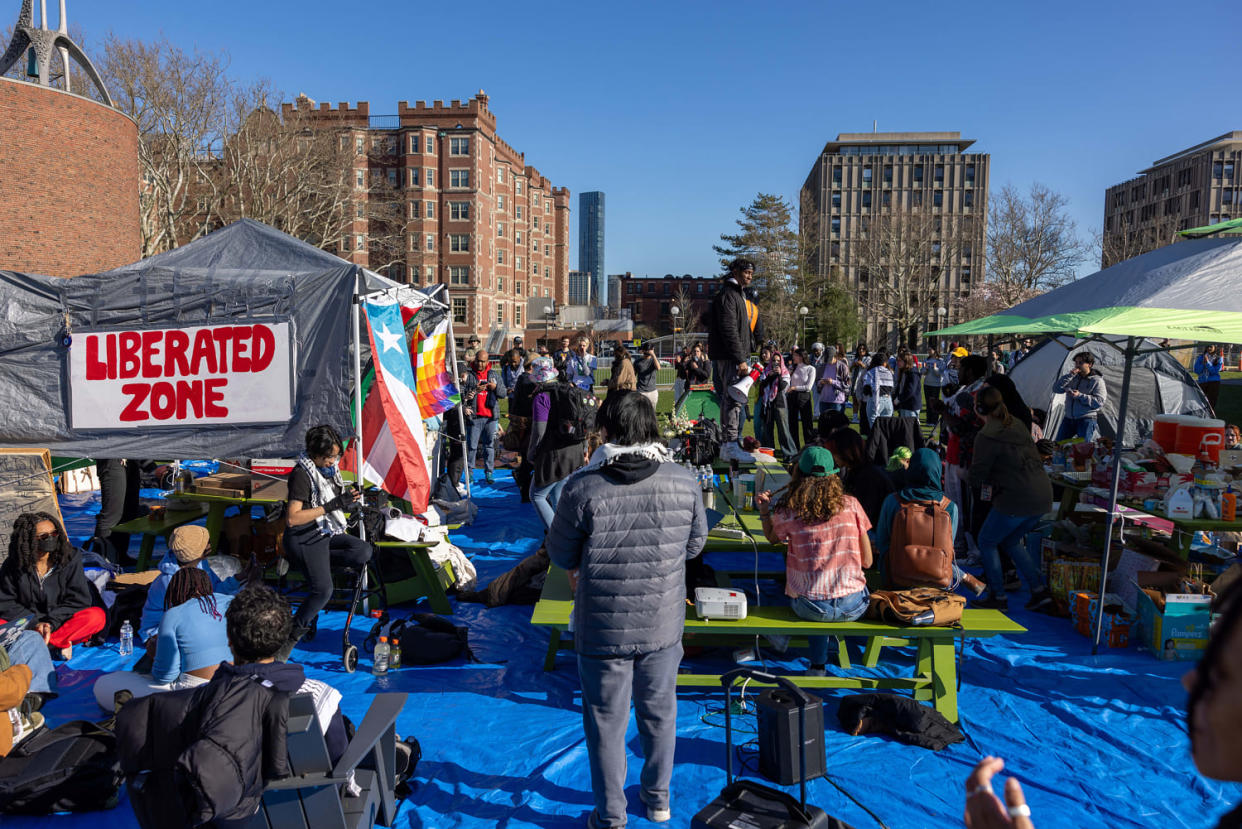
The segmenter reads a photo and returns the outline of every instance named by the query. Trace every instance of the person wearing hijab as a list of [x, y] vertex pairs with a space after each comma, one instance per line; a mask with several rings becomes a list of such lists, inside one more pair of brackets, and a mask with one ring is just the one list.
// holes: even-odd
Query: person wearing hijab
[[[943, 503], [951, 522], [952, 532], [955, 536], [959, 518], [958, 506], [945, 496], [942, 483], [943, 465], [938, 454], [931, 449], [921, 448], [914, 452], [904, 474], [905, 486], [887, 496], [882, 504], [874, 532], [874, 545], [878, 561], [883, 563], [890, 547], [894, 522], [902, 505], [915, 502]], [[965, 587], [978, 597], [986, 589], [983, 581], [965, 572], [954, 562], [953, 566], [954, 582], [952, 590], [960, 585]]]
[[761, 383], [761, 395], [764, 401], [764, 415], [768, 423], [767, 431], [775, 436], [777, 446], [785, 457], [792, 458], [797, 450], [791, 435], [787, 414], [787, 393], [790, 383], [790, 376], [782, 355], [777, 348], [772, 348], [770, 360], [765, 368]]

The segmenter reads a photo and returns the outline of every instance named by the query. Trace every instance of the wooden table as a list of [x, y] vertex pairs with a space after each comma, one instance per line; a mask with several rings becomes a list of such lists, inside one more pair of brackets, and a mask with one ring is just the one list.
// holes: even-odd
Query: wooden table
[[288, 486], [286, 481], [277, 481], [263, 488], [258, 495], [249, 497], [234, 497], [188, 492], [173, 496], [176, 499], [198, 502], [206, 505], [207, 511], [206, 527], [208, 531], [212, 549], [217, 545], [226, 512], [231, 505], [246, 510], [253, 506], [271, 506], [288, 501]]
[[115, 525], [112, 532], [141, 534], [142, 538], [136, 568], [139, 572], [149, 568], [156, 538], [161, 537], [167, 539], [174, 529], [202, 518], [207, 511], [206, 507], [196, 504], [194, 508], [174, 511], [165, 509], [159, 517], [150, 514]]

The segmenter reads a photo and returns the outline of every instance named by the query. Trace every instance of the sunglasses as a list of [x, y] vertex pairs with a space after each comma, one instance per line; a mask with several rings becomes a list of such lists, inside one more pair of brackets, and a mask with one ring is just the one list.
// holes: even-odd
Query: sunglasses
[[49, 538], [54, 538], [59, 537], [59, 530], [55, 530], [45, 533], [37, 534], [37, 540], [45, 540]]

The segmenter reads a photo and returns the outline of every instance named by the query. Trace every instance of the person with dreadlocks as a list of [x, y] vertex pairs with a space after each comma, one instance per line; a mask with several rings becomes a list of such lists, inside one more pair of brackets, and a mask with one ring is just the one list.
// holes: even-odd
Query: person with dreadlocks
[[[853, 621], [862, 616], [869, 606], [869, 595], [863, 570], [873, 565], [872, 549], [867, 534], [872, 525], [858, 500], [846, 494], [831, 452], [823, 447], [809, 446], [801, 452], [784, 495], [773, 505], [772, 491], [759, 492], [755, 498], [765, 536], [770, 543], [786, 543], [786, 594], [796, 615], [811, 622]], [[809, 676], [824, 676], [829, 647], [828, 636], [809, 636], [810, 660]]]
[[50, 649], [58, 649], [64, 658], [71, 658], [73, 644], [87, 640], [104, 628], [107, 613], [101, 608], [92, 606], [92, 597], [79, 551], [71, 544], [58, 520], [46, 512], [21, 514], [15, 521], [10, 539], [8, 556], [0, 567], [0, 622], [29, 617], [28, 627], [38, 632]]
[[163, 691], [197, 687], [210, 681], [220, 663], [230, 658], [224, 612], [233, 599], [232, 595], [214, 592], [212, 579], [205, 570], [190, 566], [179, 569], [169, 581], [164, 597], [164, 613], [159, 623], [153, 664], [150, 675], [129, 671], [113, 672], [100, 677], [93, 687], [97, 703], [106, 711], [113, 711], [115, 693], [128, 690], [137, 698]]
[[[1188, 693], [1187, 724], [1192, 758], [1199, 772], [1207, 778], [1223, 782], [1242, 783], [1242, 668], [1242, 585], [1235, 583], [1218, 596], [1213, 609], [1219, 616], [1212, 626], [1210, 637], [1199, 663], [1182, 677], [1182, 684]], [[1006, 765], [1000, 757], [988, 756], [979, 762], [965, 782], [965, 826], [971, 829], [1034, 829], [1035, 825], [1021, 785], [1016, 778], [1006, 779], [1002, 794], [995, 793], [992, 780]], [[1216, 829], [1239, 829], [1242, 825], [1242, 804], [1238, 804], [1215, 823]], [[1141, 808], [1141, 803], [1133, 803], [1135, 815]], [[1058, 824], [1057, 816], [1053, 816], [1048, 823]]]

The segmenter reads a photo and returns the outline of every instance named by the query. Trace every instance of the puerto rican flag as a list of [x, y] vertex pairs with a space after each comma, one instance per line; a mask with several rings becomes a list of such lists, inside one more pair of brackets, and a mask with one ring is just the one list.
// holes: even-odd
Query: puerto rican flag
[[[409, 503], [415, 515], [426, 511], [429, 502], [431, 485], [427, 462], [427, 438], [416, 395], [414, 371], [405, 330], [401, 305], [395, 301], [380, 301], [363, 304], [375, 371], [375, 379], [362, 411], [363, 459], [362, 479], [377, 483], [388, 493]], [[353, 466], [353, 455], [348, 453], [349, 466]]]

